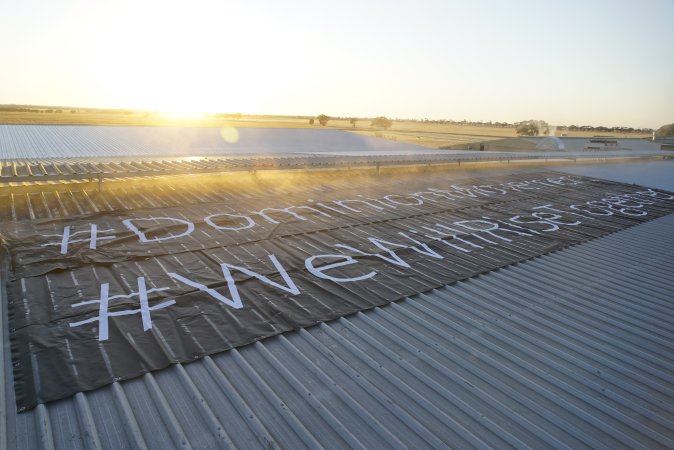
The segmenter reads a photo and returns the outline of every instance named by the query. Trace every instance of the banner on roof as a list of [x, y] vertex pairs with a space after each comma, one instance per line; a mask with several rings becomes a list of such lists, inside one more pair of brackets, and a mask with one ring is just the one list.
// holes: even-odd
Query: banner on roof
[[17, 403], [20, 410], [168, 366], [243, 345], [268, 337], [378, 306], [609, 233], [673, 212], [674, 196], [662, 191], [549, 172], [512, 176], [504, 180], [482, 180], [480, 185], [446, 185], [440, 182], [417, 192], [400, 191], [374, 197], [357, 196], [341, 199], [309, 199], [293, 204], [272, 204], [253, 209], [227, 203], [194, 204], [189, 207], [139, 209], [24, 222], [3, 222], [0, 232], [12, 258], [7, 285], [10, 331]]

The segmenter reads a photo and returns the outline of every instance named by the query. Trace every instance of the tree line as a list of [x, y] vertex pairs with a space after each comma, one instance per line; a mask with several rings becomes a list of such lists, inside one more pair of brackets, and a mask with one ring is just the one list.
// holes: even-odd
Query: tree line
[[[550, 134], [552, 126], [542, 120], [528, 120], [510, 123], [506, 122], [496, 122], [472, 121], [464, 120], [460, 121], [440, 119], [441, 120], [419, 119], [403, 119], [406, 121], [424, 123], [455, 125], [462, 125], [486, 127], [515, 128], [518, 135], [534, 136]], [[652, 128], [638, 128], [618, 126], [612, 127], [603, 126], [577, 125], [561, 125], [555, 127], [557, 131], [583, 131], [601, 133], [650, 133], [654, 131]], [[309, 124], [314, 125], [317, 121], [321, 126], [326, 126], [330, 120], [334, 119], [347, 120], [355, 128], [359, 121], [370, 121], [370, 126], [373, 127], [387, 129], [392, 126], [393, 121], [383, 116], [372, 119], [365, 119], [345, 117], [333, 117], [323, 114], [309, 118]]]
[[95, 114], [95, 113], [106, 114], [131, 115], [135, 113], [147, 113], [146, 111], [142, 111], [127, 109], [111, 109], [89, 108], [53, 107], [55, 106], [35, 106], [13, 105], [0, 105], [0, 112], [13, 112], [36, 113], [62, 113], [66, 112], [75, 113], [88, 113]]
[[309, 124], [314, 125], [316, 121], [322, 126], [326, 126], [329, 121], [333, 119], [347, 119], [354, 129], [359, 121], [365, 121], [370, 120], [370, 125], [371, 127], [387, 129], [391, 127], [394, 121], [383, 116], [380, 116], [372, 119], [346, 118], [334, 118], [324, 114], [320, 114], [314, 118], [309, 118]]

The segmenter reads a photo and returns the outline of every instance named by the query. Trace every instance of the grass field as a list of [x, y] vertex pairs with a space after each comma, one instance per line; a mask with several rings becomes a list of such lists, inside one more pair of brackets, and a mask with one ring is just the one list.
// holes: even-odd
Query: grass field
[[110, 126], [173, 126], [196, 127], [216, 127], [233, 126], [237, 127], [292, 128], [301, 128], [310, 127], [307, 120], [281, 116], [269, 118], [263, 117], [244, 117], [240, 119], [222, 119], [209, 116], [187, 117], [174, 117], [169, 115], [151, 114], [140, 112], [135, 112], [128, 114], [102, 112], [82, 112], [72, 113], [68, 111], [59, 113], [12, 112], [0, 111], [0, 124], [34, 124], [57, 125], [87, 125]]
[[[468, 125], [458, 124], [440, 124], [409, 121], [395, 121], [390, 129], [382, 131], [377, 131], [365, 128], [357, 128], [353, 131], [363, 134], [382, 137], [387, 139], [434, 148], [446, 146], [501, 139], [513, 137], [517, 137], [515, 128], [505, 127]], [[650, 137], [649, 133], [600, 133], [605, 136], [636, 138]], [[565, 135], [571, 137], [591, 137], [597, 135], [597, 132], [574, 131], [564, 131]], [[362, 124], [369, 125], [369, 121]], [[555, 135], [560, 136], [559, 131]]]
[[[137, 111], [126, 114], [102, 110], [94, 112], [72, 112], [67, 111], [50, 113], [0, 111], [0, 124], [92, 125], [121, 126], [166, 126], [260, 128], [285, 128], [340, 129], [376, 137], [433, 148], [444, 146], [491, 140], [517, 136], [514, 128], [460, 124], [443, 124], [401, 120], [395, 121], [387, 131], [371, 128], [369, 119], [359, 119], [355, 127], [349, 123], [349, 119], [331, 119], [325, 127], [318, 124], [310, 125], [309, 119], [283, 116], [243, 116], [237, 119], [223, 119], [210, 116], [192, 117], [174, 117]], [[591, 137], [598, 134], [594, 132], [572, 131], [565, 131], [566, 135], [572, 137]], [[639, 138], [650, 136], [644, 133], [614, 134], [610, 136]]]

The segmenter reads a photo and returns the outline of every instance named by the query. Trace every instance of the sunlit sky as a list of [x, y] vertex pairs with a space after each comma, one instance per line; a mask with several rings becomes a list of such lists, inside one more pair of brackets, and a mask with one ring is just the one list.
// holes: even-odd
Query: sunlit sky
[[674, 0], [615, 1], [428, 1], [270, 1], [168, 1], [0, 0], [0, 103], [129, 108], [184, 112], [235, 112], [260, 114], [356, 116], [498, 121], [510, 122], [534, 118], [557, 124], [655, 127], [674, 122]]

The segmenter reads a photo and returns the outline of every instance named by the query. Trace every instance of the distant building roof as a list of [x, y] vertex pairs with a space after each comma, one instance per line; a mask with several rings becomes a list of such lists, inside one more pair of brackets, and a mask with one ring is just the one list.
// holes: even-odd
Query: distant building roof
[[40, 125], [0, 125], [0, 159], [28, 159], [145, 156], [160, 156], [167, 157], [200, 155], [205, 156], [304, 154], [328, 154], [334, 152], [363, 152], [426, 153], [430, 150], [422, 147], [331, 129], [240, 128], [236, 129], [173, 127], [62, 126]]
[[608, 155], [614, 155], [636, 153], [658, 153], [661, 149], [659, 144], [647, 139], [634, 138], [588, 137], [542, 136], [529, 137], [525, 136], [509, 138], [449, 146], [455, 149], [465, 149], [482, 150], [498, 152], [533, 152], [537, 151], [556, 152], [564, 152], [568, 154], [581, 155], [591, 153], [604, 153]]

